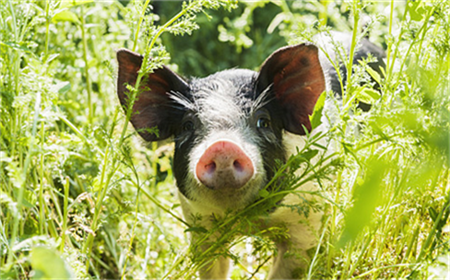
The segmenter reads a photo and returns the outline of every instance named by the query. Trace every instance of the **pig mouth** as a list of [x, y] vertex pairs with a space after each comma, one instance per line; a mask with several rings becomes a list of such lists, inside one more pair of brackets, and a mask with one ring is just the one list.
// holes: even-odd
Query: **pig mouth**
[[203, 168], [208, 171], [202, 176], [203, 180], [201, 182], [203, 185], [212, 190], [229, 190], [231, 191], [240, 189], [244, 187], [251, 179], [249, 181], [248, 176], [253, 176], [252, 172], [247, 172], [237, 160], [230, 167], [224, 168], [217, 170], [217, 164], [213, 163], [208, 164]]

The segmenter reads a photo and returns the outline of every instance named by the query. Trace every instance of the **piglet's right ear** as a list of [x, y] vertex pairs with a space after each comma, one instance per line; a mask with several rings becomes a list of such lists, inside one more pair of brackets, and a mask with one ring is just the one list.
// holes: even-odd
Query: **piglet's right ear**
[[[177, 112], [173, 101], [170, 97], [170, 92], [177, 92], [185, 94], [190, 91], [188, 84], [168, 68], [164, 66], [161, 68], [157, 69], [143, 77], [139, 85], [140, 89], [137, 98], [134, 103], [132, 110], [131, 122], [140, 135], [147, 141], [154, 141], [166, 139], [173, 134], [178, 123], [180, 112]], [[119, 99], [123, 107], [127, 109], [129, 92], [127, 85], [135, 86], [139, 71], [143, 60], [143, 56], [125, 49], [120, 49], [117, 53], [117, 58], [119, 66], [118, 83], [117, 91]], [[155, 133], [150, 133], [146, 130], [157, 126], [159, 133], [159, 138]]]

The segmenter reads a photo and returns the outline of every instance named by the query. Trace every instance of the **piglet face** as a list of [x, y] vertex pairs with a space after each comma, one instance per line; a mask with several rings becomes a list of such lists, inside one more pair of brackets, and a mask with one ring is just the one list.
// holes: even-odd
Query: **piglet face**
[[264, 98], [255, 98], [255, 84], [257, 77], [257, 72], [245, 70], [227, 70], [202, 79], [196, 79], [190, 82], [190, 100], [177, 96], [173, 97], [178, 104], [182, 104], [186, 111], [180, 122], [180, 129], [175, 135], [174, 173], [181, 193], [190, 200], [222, 209], [236, 209], [241, 208], [256, 198], [260, 189], [264, 187], [275, 165], [275, 159], [284, 159], [285, 155], [281, 139], [283, 126], [281, 120], [275, 117], [280, 109], [274, 106]]
[[[173, 167], [179, 191], [191, 202], [222, 210], [243, 208], [257, 198], [259, 192], [273, 176], [276, 160], [285, 161], [286, 153], [282, 143], [283, 130], [302, 135], [311, 128], [308, 117], [312, 112], [317, 98], [325, 89], [325, 82], [316, 47], [312, 45], [304, 44], [281, 49], [272, 54], [262, 66], [260, 72], [238, 69], [222, 71], [202, 79], [194, 79], [187, 82], [165, 67], [158, 69], [144, 77], [139, 96], [132, 108], [133, 112], [131, 122], [145, 140], [150, 141], [160, 140], [173, 136], [175, 143], [175, 151]], [[117, 53], [119, 64], [119, 76], [118, 93], [120, 101], [126, 107], [128, 97], [126, 84], [134, 85], [142, 62], [142, 57], [127, 50], [121, 50]], [[160, 130], [159, 135], [150, 134], [145, 130], [156, 126]]]

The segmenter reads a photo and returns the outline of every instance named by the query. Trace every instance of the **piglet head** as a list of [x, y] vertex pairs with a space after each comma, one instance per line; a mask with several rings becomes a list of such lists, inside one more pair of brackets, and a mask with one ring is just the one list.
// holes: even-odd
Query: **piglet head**
[[[127, 50], [119, 50], [116, 55], [119, 63], [118, 94], [122, 106], [132, 111], [131, 122], [142, 137], [148, 141], [159, 141], [174, 135], [175, 147], [173, 170], [180, 192], [190, 200], [209, 205], [218, 209], [240, 209], [258, 197], [260, 191], [273, 176], [277, 160], [284, 161], [286, 157], [283, 140], [283, 129], [295, 134], [304, 135], [311, 127], [309, 117], [319, 96], [325, 89], [325, 81], [319, 61], [317, 48], [309, 43], [279, 49], [268, 57], [258, 72], [240, 69], [226, 70], [201, 79], [193, 79], [188, 83], [165, 66], [141, 77], [137, 98], [130, 109], [130, 95], [127, 85], [135, 86], [144, 57]], [[157, 126], [159, 135], [146, 131]]]

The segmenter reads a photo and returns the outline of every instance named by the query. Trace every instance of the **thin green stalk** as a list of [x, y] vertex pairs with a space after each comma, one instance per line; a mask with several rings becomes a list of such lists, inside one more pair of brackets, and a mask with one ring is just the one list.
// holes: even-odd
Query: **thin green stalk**
[[[16, 97], [20, 95], [20, 87], [19, 83], [20, 77], [20, 59], [21, 55], [19, 51], [15, 54], [17, 55], [14, 59], [12, 70], [14, 79], [14, 91]], [[12, 20], [11, 21], [13, 29], [14, 36], [14, 40], [18, 43], [18, 28], [17, 26], [15, 12], [11, 2], [11, 0], [8, 0], [11, 16]], [[18, 128], [17, 124], [21, 123], [20, 119], [22, 115], [16, 114], [16, 109], [13, 109], [12, 112], [13, 116], [12, 120], [14, 120], [12, 126], [12, 131], [11, 135], [17, 136], [19, 132], [18, 133]], [[16, 141], [12, 141], [11, 155], [16, 155]], [[23, 160], [22, 155], [24, 153], [19, 153], [19, 161], [22, 165]], [[17, 52], [13, 50], [11, 53], [11, 57], [14, 57], [14, 53]], [[20, 145], [19, 147], [18, 149], [20, 149]]]
[[13, 260], [14, 256], [14, 252], [11, 250], [14, 246], [16, 239], [19, 227], [19, 218], [22, 214], [22, 203], [23, 199], [24, 191], [27, 185], [27, 180], [24, 179], [27, 178], [28, 169], [31, 161], [32, 154], [33, 156], [35, 152], [35, 142], [37, 127], [37, 123], [40, 112], [41, 100], [41, 96], [40, 92], [37, 93], [34, 111], [34, 117], [32, 131], [29, 148], [22, 171], [21, 177], [23, 181], [21, 182], [17, 199], [17, 207], [18, 213], [14, 216], [13, 229], [11, 234], [10, 245], [10, 250], [8, 254], [8, 262], [10, 265]]
[[8, 2], [11, 14], [12, 19], [11, 22], [13, 27], [14, 35], [14, 39], [16, 40], [20, 39], [18, 37], [18, 31], [16, 19], [14, 10], [12, 5], [11, 0], [8, 0]]
[[358, 35], [360, 13], [358, 5], [359, 1], [353, 1], [353, 11], [354, 23], [352, 35], [352, 39], [350, 49], [350, 51], [347, 64], [346, 63], [347, 77], [347, 91], [343, 91], [343, 96], [344, 104], [347, 104], [347, 100], [349, 91], [349, 86], [351, 86], [352, 74], [352, 70], [355, 51], [357, 40], [357, 33]]
[[258, 265], [258, 266], [247, 279], [247, 280], [256, 279], [255, 276], [262, 267], [268, 262], [269, 262], [272, 257], [273, 256], [270, 256], [265, 259], [264, 260], [263, 262]]
[[418, 235], [419, 237], [420, 227], [420, 219], [416, 217], [415, 223], [413, 227], [412, 228], [416, 227], [413, 233], [410, 237], [410, 241], [408, 243], [406, 247], [407, 249], [406, 253], [404, 255], [403, 260], [406, 262], [408, 262], [413, 254], [413, 252], [416, 251], [412, 249], [416, 246], [413, 245], [419, 240]]
[[[45, 3], [45, 10], [46, 28], [45, 38], [44, 57], [43, 61], [47, 61], [48, 55], [49, 36], [49, 31], [50, 19], [49, 12], [50, 0], [46, 0]], [[47, 68], [48, 70], [48, 67]]]
[[[387, 70], [386, 77], [386, 84], [389, 84], [391, 78], [391, 74], [392, 70], [390, 67], [391, 63], [391, 57], [393, 40], [392, 33], [393, 20], [394, 8], [394, 0], [391, 0], [390, 7], [389, 23], [389, 27], [387, 45], [386, 64], [387, 65], [386, 70]], [[406, 14], [406, 10], [405, 8], [405, 12]], [[392, 64], [393, 66], [393, 61]]]
[[349, 241], [345, 249], [345, 253], [343, 254], [343, 258], [345, 258], [344, 262], [344, 266], [342, 270], [342, 279], [346, 279], [350, 278], [349, 271], [350, 265], [351, 267], [352, 257], [352, 253], [356, 251], [355, 245], [354, 244], [354, 240], [350, 240], [352, 241]]
[[105, 181], [107, 166], [109, 151], [110, 147], [109, 144], [107, 148], [106, 148], [103, 160], [102, 167], [100, 182], [99, 184], [100, 188], [98, 192], [99, 194], [96, 200], [95, 209], [93, 218], [91, 226], [92, 233], [90, 233], [86, 242], [84, 245], [82, 252], [85, 254], [87, 259], [86, 264], [86, 271], [90, 270], [89, 269], [89, 263], [92, 243], [94, 238], [94, 233], [96, 232], [98, 224], [98, 220], [100, 215], [103, 202], [109, 184], [109, 180], [112, 175], [108, 176], [107, 180]]
[[157, 181], [156, 179], [158, 170], [158, 166], [157, 164], [158, 160], [157, 156], [156, 151], [158, 147], [158, 143], [156, 142], [152, 142], [152, 164], [151, 162], [152, 166], [153, 176], [154, 176], [152, 182], [152, 190], [155, 191], [157, 186]]
[[391, 265], [387, 266], [379, 267], [372, 269], [371, 270], [360, 274], [355, 277], [350, 278], [353, 279], [360, 279], [360, 278], [373, 279], [377, 277], [366, 277], [374, 273], [385, 270], [390, 268], [405, 267], [411, 267], [415, 265], [416, 264], [394, 264], [396, 265]]
[[[132, 170], [136, 178], [136, 183], [137, 190], [135, 202], [135, 206], [134, 221], [132, 230], [130, 236], [129, 244], [128, 245], [128, 252], [132, 252], [132, 247], [135, 236], [135, 232], [138, 221], [139, 205], [139, 201], [141, 186], [139, 181], [139, 177], [136, 170], [134, 165], [131, 159], [130, 160], [130, 167]], [[125, 279], [127, 263], [130, 254], [127, 253], [125, 257], [124, 264], [122, 270], [122, 275], [121, 280]], [[156, 181], [155, 178], [152, 180]]]
[[[179, 253], [175, 259], [173, 265], [172, 263], [171, 267], [165, 274], [162, 278], [163, 279], [169, 279], [169, 277], [173, 270], [179, 268], [181, 264], [187, 257], [187, 250], [182, 251], [184, 252]], [[186, 277], [185, 279], [190, 279]]]
[[328, 15], [327, 11], [328, 7], [327, 8], [328, 4], [332, 1], [320, 1], [319, 6], [320, 10], [319, 11], [319, 23], [321, 27], [323, 27], [327, 25]]
[[358, 268], [357, 266], [362, 259], [365, 254], [367, 255], [367, 249], [373, 240], [372, 238], [373, 234], [370, 234], [370, 235], [366, 237], [366, 241], [363, 245], [360, 251], [360, 253], [358, 257], [351, 267], [349, 273], [349, 275], [353, 275], [354, 271]]
[[[427, 14], [423, 24], [420, 28], [417, 33], [422, 34], [422, 38], [419, 39], [419, 36], [415, 37], [409, 45], [408, 49], [405, 54], [403, 58], [409, 58], [411, 52], [414, 48], [415, 44], [419, 42], [419, 51], [416, 53], [418, 57], [422, 52], [422, 44], [424, 40], [427, 30], [426, 28], [428, 24], [430, 17], [433, 15], [434, 7], [431, 12]], [[393, 68], [400, 48], [397, 47], [391, 59], [392, 61], [391, 65], [389, 65], [389, 60], [387, 60], [387, 64], [386, 70], [389, 74], [393, 72]], [[403, 69], [405, 65], [408, 60], [407, 59], [403, 59], [398, 72], [403, 74]], [[404, 26], [402, 25], [398, 38], [402, 38], [404, 31]], [[393, 85], [392, 88], [397, 88], [401, 81], [399, 78]], [[407, 14], [407, 10], [406, 8], [403, 17], [403, 22], [405, 19]], [[390, 79], [387, 79], [386, 84], [390, 84]], [[388, 51], [390, 46], [388, 44]], [[435, 23], [439, 25], [439, 22]]]
[[145, 13], [150, 2], [150, 0], [146, 0], [146, 1], [144, 4], [141, 15], [139, 19], [138, 25], [137, 25], [134, 39], [133, 43], [133, 47], [132, 50], [135, 51], [137, 46], [138, 37], [140, 32], [140, 28], [142, 24], [145, 14]]
[[[39, 187], [39, 213], [40, 215], [39, 220], [39, 224], [40, 234], [43, 235], [47, 233], [47, 226], [45, 222], [45, 211], [44, 194], [43, 196], [44, 188], [44, 157], [44, 153], [45, 152], [41, 152], [40, 157], [39, 179], [40, 180]], [[45, 138], [44, 122], [42, 120], [41, 125], [41, 143], [40, 147], [42, 151], [43, 151]]]
[[141, 189], [141, 190], [146, 197], [154, 203], [154, 204], [174, 218], [178, 221], [182, 223], [189, 228], [191, 225], [175, 214], [168, 208], [164, 206], [154, 197], [143, 189]]
[[[336, 221], [338, 213], [337, 212], [339, 209], [336, 207], [332, 207], [331, 221], [330, 230], [330, 237], [332, 241], [336, 241], [338, 239], [334, 237], [337, 236], [337, 228]], [[341, 196], [342, 182], [342, 171], [340, 170], [337, 175], [336, 192], [336, 193], [334, 201], [338, 204], [340, 203]], [[335, 250], [335, 246], [331, 246], [329, 251], [327, 255], [327, 269], [331, 269], [332, 262], [332, 258]]]
[[[133, 243], [135, 236], [135, 232], [138, 221], [139, 205], [139, 199], [141, 187], [138, 184], [138, 190], [136, 196], [135, 206], [135, 210], [134, 221], [130, 239], [128, 246], [128, 252], [131, 252], [132, 250]], [[122, 271], [122, 275], [121, 279], [123, 280], [125, 279], [127, 263], [129, 255], [127, 253], [124, 261], [124, 265]]]
[[[329, 54], [324, 47], [323, 48], [320, 44], [316, 47], [320, 47], [319, 48], [326, 57], [327, 59], [332, 65], [335, 70], [337, 75], [338, 75], [338, 80], [340, 84], [341, 93], [342, 92], [344, 92], [344, 88], [343, 79], [340, 71], [340, 67], [339, 63], [336, 63], [336, 61], [332, 60]], [[326, 35], [330, 36], [330, 41], [331, 39], [332, 44], [336, 49], [336, 53], [343, 62], [345, 60], [343, 59], [342, 58], [341, 53], [337, 47], [338, 45], [335, 41], [333, 37], [328, 31]]]
[[[52, 219], [58, 226], [62, 225], [56, 221], [62, 221], [64, 215], [59, 202], [59, 197], [58, 199], [59, 192], [57, 191], [57, 187], [54, 185], [53, 180], [48, 180], [51, 186], [51, 188], [49, 188], [49, 192], [48, 192], [51, 199], [54, 203], [52, 209], [56, 210], [56, 214], [53, 214], [54, 219]], [[57, 231], [55, 231], [52, 236], [56, 239], [60, 236]]]
[[113, 139], [113, 135], [119, 113], [119, 108], [120, 110], [119, 106], [116, 106], [116, 108], [112, 119], [112, 123], [111, 128], [108, 134], [109, 135], [108, 137], [109, 139]]
[[90, 79], [89, 70], [89, 62], [87, 56], [88, 51], [86, 35], [85, 20], [84, 7], [85, 6], [81, 5], [81, 23], [80, 27], [82, 35], [83, 53], [83, 58], [85, 65], [85, 72], [86, 86], [88, 97], [87, 95], [88, 101], [88, 123], [92, 124], [93, 113], [92, 98], [92, 92]]
[[433, 14], [435, 9], [435, 7], [433, 7], [428, 14], [427, 13], [424, 19], [424, 23], [421, 29], [422, 33], [421, 35], [421, 39], [419, 41], [419, 49], [417, 53], [417, 57], [418, 56], [424, 53], [422, 53], [423, 43], [425, 41], [425, 37], [427, 33], [428, 29], [428, 25], [430, 22], [430, 18]]
[[147, 46], [143, 62], [142, 63], [141, 70], [138, 75], [135, 85], [130, 97], [128, 106], [126, 112], [126, 120], [123, 127], [121, 135], [119, 139], [119, 147], [121, 147], [125, 139], [125, 135], [128, 127], [128, 123], [131, 118], [131, 115], [133, 112], [132, 108], [134, 107], [134, 103], [139, 93], [140, 84], [143, 77], [146, 74], [145, 71], [148, 65], [148, 59], [150, 52], [154, 46], [157, 40], [167, 29], [170, 26], [177, 20], [187, 13], [188, 9], [186, 7], [163, 26], [159, 28], [158, 32], [154, 35], [152, 39], [147, 45]]
[[61, 240], [60, 249], [61, 254], [64, 250], [65, 241], [67, 229], [68, 206], [69, 192], [70, 186], [68, 177], [67, 176], [65, 181], [64, 188], [64, 210], [62, 228]]
[[315, 265], [315, 263], [318, 257], [320, 250], [325, 234], [327, 231], [327, 226], [329, 222], [331, 217], [329, 216], [323, 225], [323, 230], [317, 245], [315, 253], [313, 257], [309, 266], [308, 273], [306, 278], [308, 279], [312, 279], [312, 271]]
[[59, 115], [59, 119], [72, 129], [77, 135], [79, 137], [89, 146], [94, 148], [96, 152], [100, 153], [101, 156], [104, 156], [104, 152], [97, 146], [92, 143], [76, 126], [65, 117], [61, 114]]
[[446, 203], [444, 205], [436, 218], [433, 224], [433, 227], [431, 228], [425, 241], [421, 248], [419, 255], [416, 259], [416, 261], [421, 262], [422, 257], [429, 251], [429, 248], [434, 237], [437, 229], [442, 220], [443, 215], [444, 215], [450, 206], [450, 194], [449, 192]]

